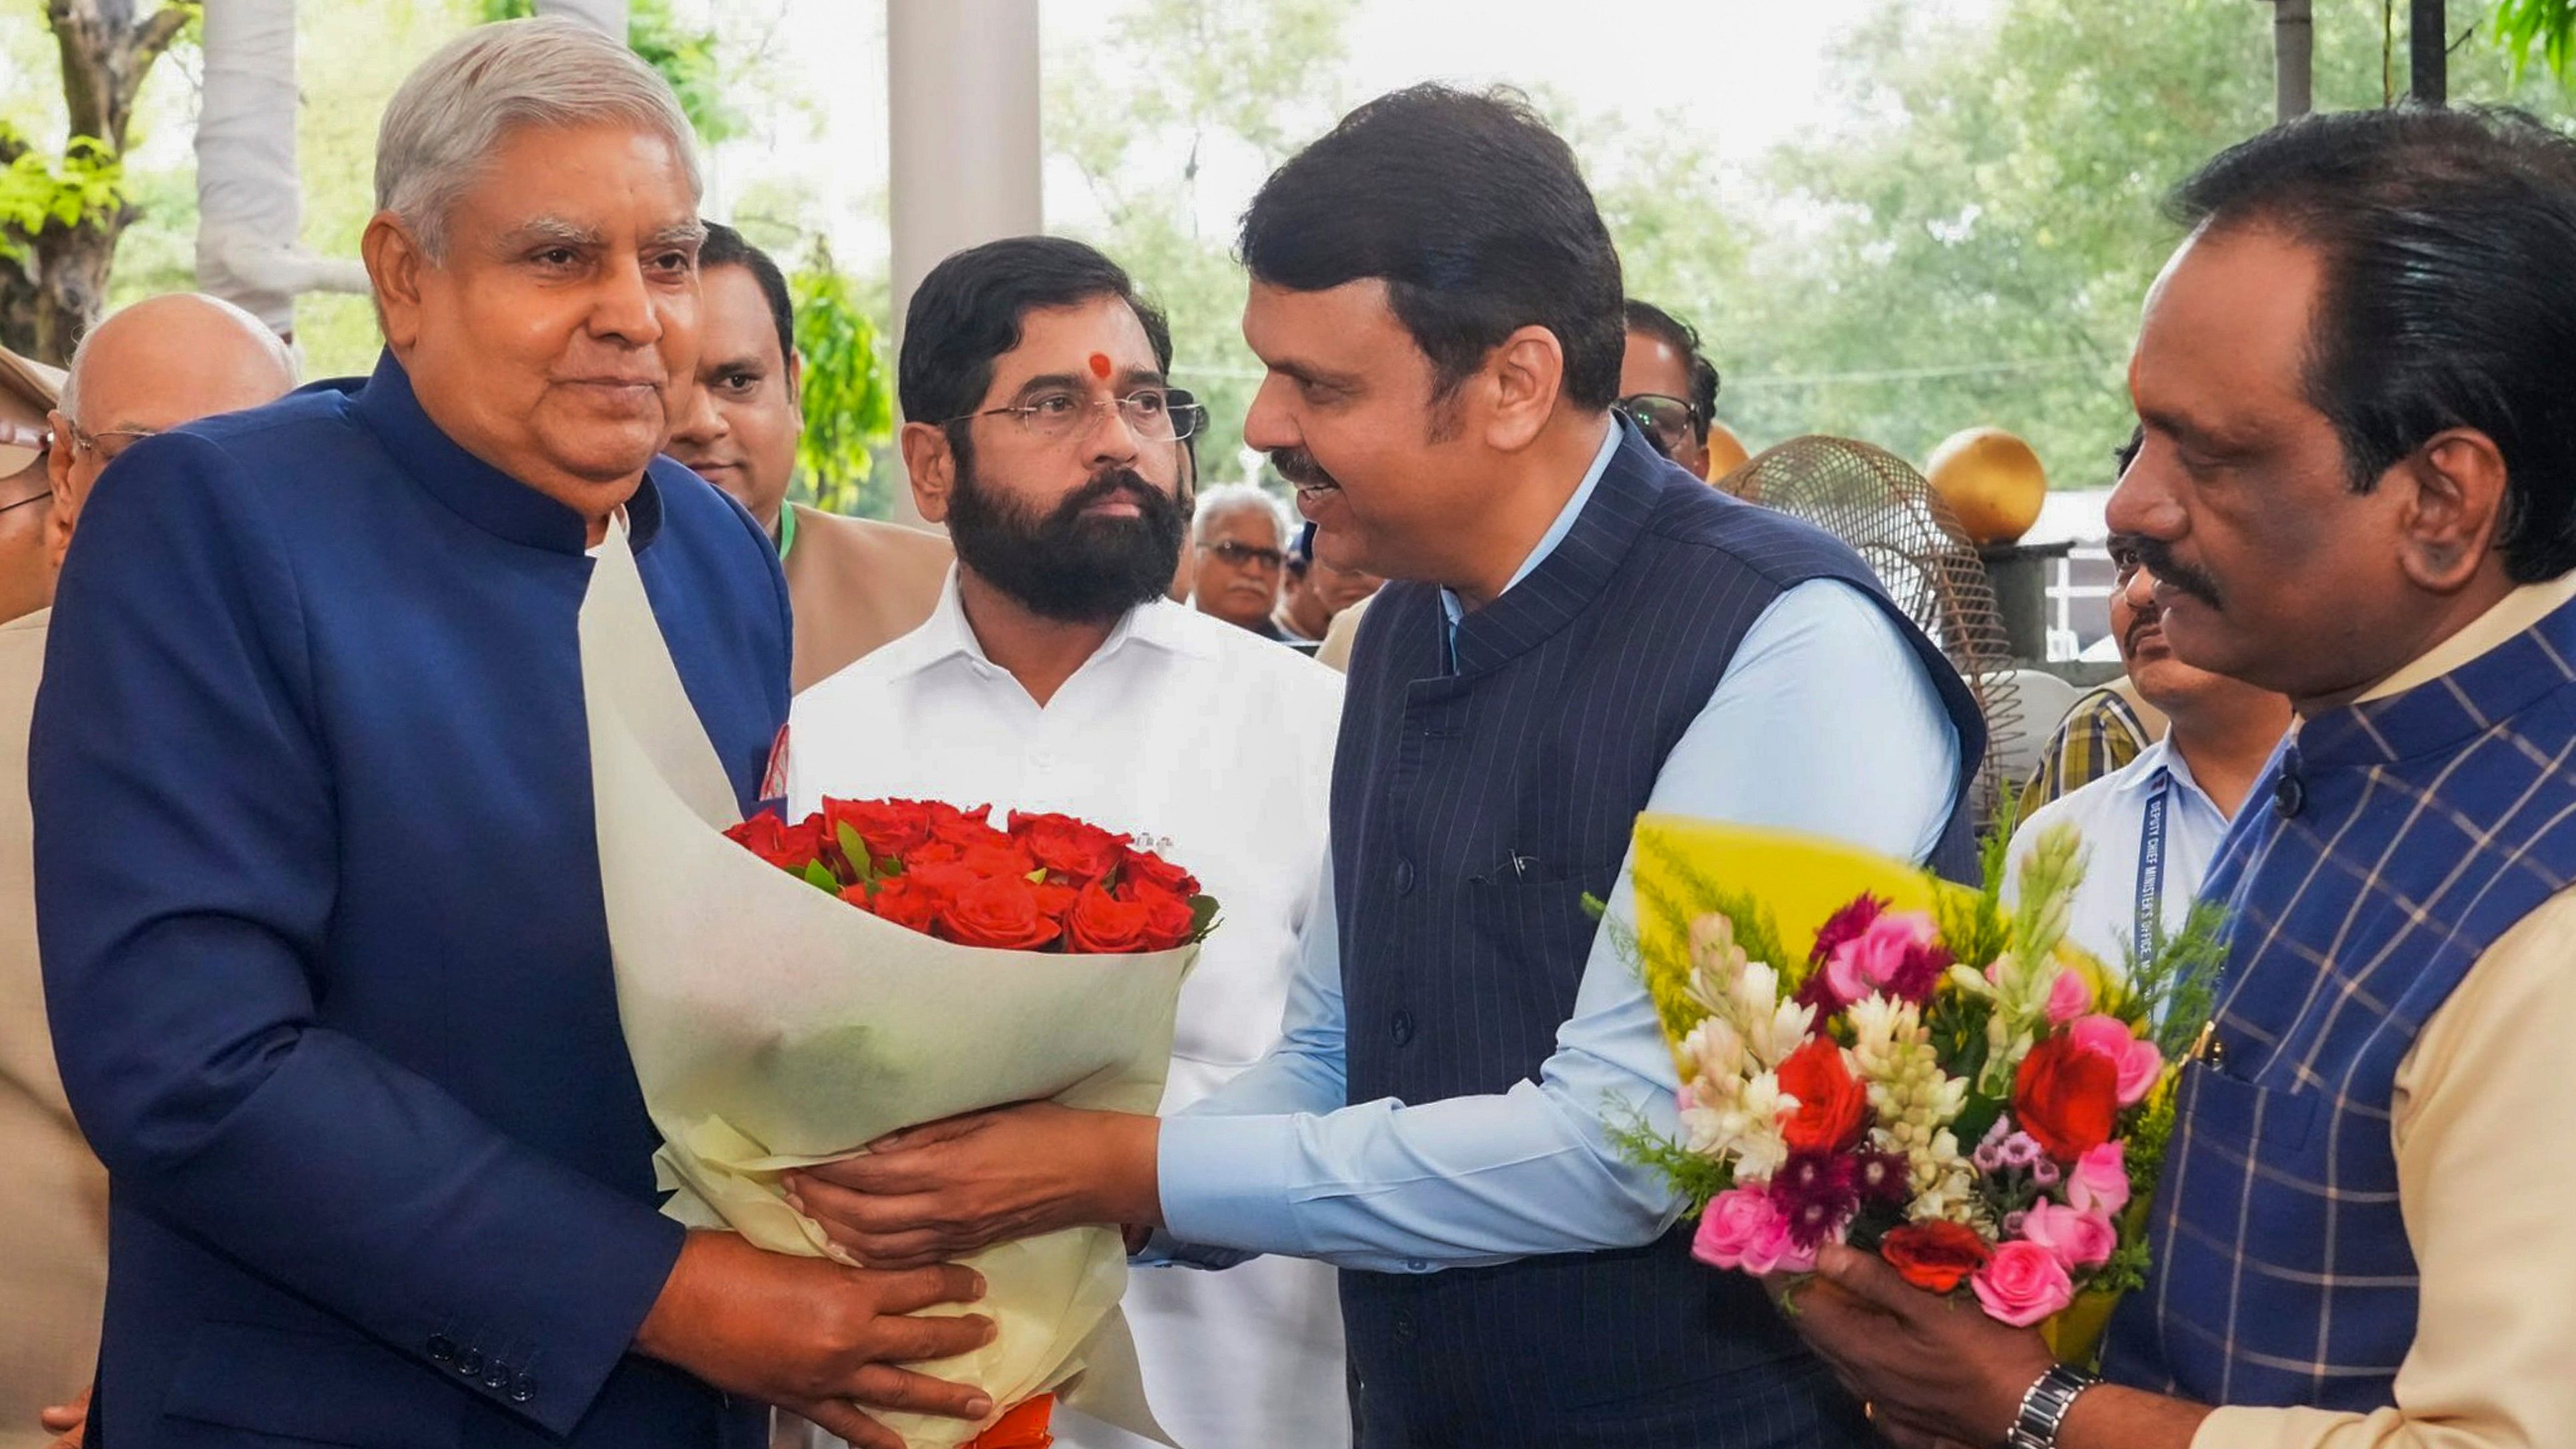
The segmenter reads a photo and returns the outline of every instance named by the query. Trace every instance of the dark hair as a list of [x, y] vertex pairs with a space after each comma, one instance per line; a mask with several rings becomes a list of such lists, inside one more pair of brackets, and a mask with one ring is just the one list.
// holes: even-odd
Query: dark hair
[[1691, 401], [1695, 411], [1695, 431], [1699, 442], [1706, 443], [1714, 416], [1714, 405], [1720, 389], [1720, 372], [1702, 350], [1702, 341], [1696, 329], [1655, 305], [1630, 298], [1624, 308], [1626, 331], [1642, 333], [1666, 343], [1687, 361]]
[[1515, 330], [1535, 324], [1554, 332], [1565, 354], [1564, 395], [1578, 407], [1599, 411], [1615, 401], [1624, 345], [1621, 272], [1617, 252], [1571, 151], [1519, 94], [1499, 89], [1478, 95], [1427, 83], [1370, 100], [1270, 176], [1242, 218], [1240, 259], [1258, 281], [1296, 291], [1321, 291], [1369, 277], [1386, 281], [1393, 312], [1434, 366], [1444, 399]]
[[974, 411], [990, 387], [995, 360], [1020, 344], [1026, 314], [1033, 310], [1067, 306], [1110, 295], [1128, 304], [1143, 326], [1159, 367], [1169, 371], [1172, 353], [1169, 329], [1162, 313], [1139, 296], [1128, 274], [1107, 256], [1080, 242], [1058, 237], [1026, 236], [990, 242], [952, 254], [932, 269], [915, 290], [907, 310], [898, 368], [899, 400], [907, 420], [941, 424]]
[[2526, 113], [2502, 107], [2402, 108], [2308, 116], [2228, 149], [2177, 189], [2168, 207], [2175, 220], [2206, 232], [2269, 226], [2322, 254], [2323, 278], [2303, 385], [2309, 399], [2337, 429], [2353, 488], [2365, 492], [2389, 469], [2446, 428], [2474, 428], [2494, 440], [2510, 479], [2496, 544], [2514, 581], [2531, 583], [2576, 569], [2576, 393], [2567, 375], [2576, 337], [2576, 143]]
[[740, 232], [724, 224], [708, 222], [699, 257], [701, 271], [724, 266], [741, 266], [751, 273], [765, 299], [778, 336], [782, 366], [796, 355], [793, 305], [789, 287], [779, 267], [767, 253], [747, 241]]

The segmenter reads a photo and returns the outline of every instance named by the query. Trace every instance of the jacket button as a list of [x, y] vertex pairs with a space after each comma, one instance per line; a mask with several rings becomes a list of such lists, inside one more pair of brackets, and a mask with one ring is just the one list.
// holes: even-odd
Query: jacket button
[[1408, 1045], [1414, 1036], [1414, 1023], [1408, 1011], [1399, 1010], [1393, 1014], [1390, 1026], [1390, 1036], [1395, 1045], [1399, 1047]]
[[523, 1404], [530, 1402], [537, 1392], [537, 1384], [531, 1375], [523, 1373], [518, 1376], [507, 1392], [511, 1402]]
[[444, 1334], [431, 1336], [426, 1345], [428, 1357], [434, 1362], [445, 1366], [452, 1361], [456, 1352], [456, 1346], [452, 1340]]
[[490, 1365], [484, 1374], [481, 1381], [485, 1388], [495, 1391], [505, 1390], [514, 1382], [511, 1370], [504, 1365], [496, 1362]]
[[1411, 894], [1416, 881], [1416, 871], [1412, 862], [1405, 860], [1398, 863], [1395, 873], [1395, 884], [1399, 894]]
[[485, 1366], [486, 1358], [479, 1350], [469, 1347], [464, 1349], [456, 1356], [453, 1366], [459, 1374], [470, 1379], [481, 1374]]
[[1392, 1325], [1393, 1336], [1400, 1342], [1409, 1344], [1418, 1338], [1418, 1326], [1414, 1317], [1409, 1313], [1399, 1313], [1394, 1318]]
[[2290, 818], [2298, 815], [2304, 804], [2304, 788], [2297, 775], [2285, 773], [2277, 780], [2274, 791], [2274, 800], [2278, 813], [2285, 818]]

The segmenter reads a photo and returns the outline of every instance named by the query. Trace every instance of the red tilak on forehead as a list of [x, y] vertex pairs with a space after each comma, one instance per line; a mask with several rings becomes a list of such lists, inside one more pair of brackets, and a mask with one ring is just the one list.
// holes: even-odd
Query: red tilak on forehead
[[1104, 353], [1094, 352], [1089, 356], [1089, 366], [1095, 377], [1105, 380], [1111, 375], [1112, 367], [1111, 359]]

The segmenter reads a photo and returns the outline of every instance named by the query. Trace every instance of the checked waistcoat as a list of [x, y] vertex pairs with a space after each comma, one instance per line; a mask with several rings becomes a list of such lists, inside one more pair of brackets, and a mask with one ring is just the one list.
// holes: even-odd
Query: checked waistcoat
[[2458, 670], [2399, 694], [2311, 718], [2281, 752], [2215, 864], [2203, 895], [2229, 908], [2228, 954], [2216, 1023], [2217, 1059], [2186, 1066], [2177, 1126], [2152, 1212], [2153, 1270], [2148, 1288], [2122, 1304], [2109, 1340], [2105, 1372], [2115, 1380], [2212, 1403], [2364, 1411], [2394, 1404], [2394, 1379], [2415, 1335], [2419, 1279], [2401, 1216], [2392, 1125], [2393, 1077], [2423, 1029], [2486, 949], [2530, 912], [2576, 880], [2576, 605], [2567, 606]]
[[[1808, 525], [1723, 496], [1627, 437], [1564, 541], [1530, 575], [1460, 624], [1450, 670], [1439, 593], [1428, 585], [1393, 584], [1370, 606], [1353, 661], [1337, 757], [1332, 820], [1351, 1101], [1423, 1102], [1504, 1091], [1538, 1074], [1572, 1008], [1596, 929], [1583, 898], [1609, 896], [1638, 815], [1669, 751], [1708, 702], [1742, 637], [1782, 590], [1818, 577], [1854, 584], [1902, 621], [1856, 555]], [[1619, 1446], [1623, 1449], [1739, 1449], [1868, 1443], [1866, 1426], [1748, 1279], [1694, 1264], [1685, 1227], [1648, 1247], [1415, 1274], [1344, 1271], [1341, 1284], [1360, 1442], [1369, 1449]], [[1962, 741], [1961, 800], [1984, 740], [1974, 702], [1931, 644], [1903, 625], [1942, 692]], [[1964, 819], [1953, 819], [1952, 852], [1968, 842]]]

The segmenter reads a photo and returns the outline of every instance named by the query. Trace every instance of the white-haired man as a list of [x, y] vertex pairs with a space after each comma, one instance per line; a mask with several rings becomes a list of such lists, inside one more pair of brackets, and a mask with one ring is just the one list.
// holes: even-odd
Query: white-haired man
[[982, 1395], [891, 1368], [982, 1344], [987, 1322], [892, 1316], [977, 1294], [964, 1269], [891, 1276], [756, 1252], [728, 1234], [689, 1234], [655, 1210], [654, 1137], [620, 1034], [598, 875], [576, 623], [593, 559], [631, 553], [679, 674], [740, 797], [754, 795], [788, 708], [789, 608], [774, 549], [741, 507], [657, 452], [696, 361], [700, 184], [688, 125], [665, 83], [624, 48], [576, 23], [544, 20], [477, 29], [432, 56], [395, 94], [378, 135], [377, 212], [362, 243], [388, 348], [370, 379], [134, 442], [86, 500], [59, 586], [29, 765], [47, 998], [68, 1100], [111, 1176], [110, 1281], [92, 1432], [121, 1449], [293, 1442], [705, 1449], [762, 1442], [766, 1399], [870, 1446], [897, 1446], [861, 1403], [981, 1416]]
[[1211, 489], [1199, 496], [1192, 533], [1197, 566], [1193, 599], [1197, 610], [1273, 640], [1286, 638], [1274, 621], [1286, 560], [1286, 523], [1282, 505], [1257, 488], [1236, 483]]
[[[51, 611], [40, 609], [0, 624], [0, 1162], [0, 1233], [13, 1247], [0, 1257], [0, 1301], [11, 1305], [9, 1347], [0, 1354], [0, 1449], [21, 1449], [47, 1433], [76, 1430], [97, 1349], [106, 1262], [107, 1182], [64, 1102], [47, 1025], [36, 942], [25, 760], [30, 713], [41, 677]], [[80, 501], [111, 459], [137, 438], [213, 415], [272, 402], [294, 386], [294, 363], [280, 340], [247, 312], [212, 297], [176, 293], [134, 303], [93, 328], [83, 337], [47, 418], [53, 443], [30, 470], [42, 491], [44, 536], [32, 565], [45, 600], [75, 525]]]

